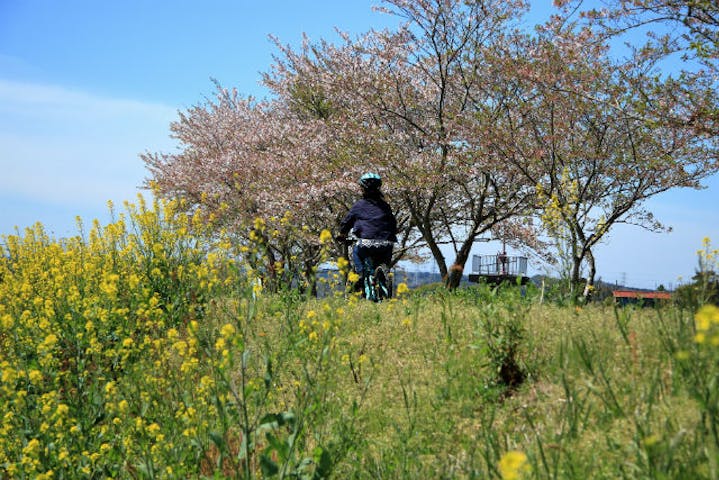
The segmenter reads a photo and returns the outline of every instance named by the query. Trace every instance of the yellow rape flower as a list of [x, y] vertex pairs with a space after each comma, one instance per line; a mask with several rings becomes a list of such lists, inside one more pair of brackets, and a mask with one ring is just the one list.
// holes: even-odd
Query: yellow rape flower
[[23, 449], [23, 451], [22, 451], [24, 455], [32, 456], [36, 455], [39, 451], [40, 447], [40, 442], [36, 439], [31, 439]]
[[257, 280], [257, 281], [253, 283], [253, 287], [252, 288], [253, 292], [253, 296], [257, 296], [261, 294], [263, 289], [261, 281]]
[[503, 455], [499, 462], [498, 467], [503, 480], [518, 480], [523, 478], [531, 472], [531, 466], [529, 465], [527, 455], [520, 451], [509, 451]]
[[132, 273], [128, 278], [128, 285], [131, 290], [136, 290], [140, 282], [140, 278], [136, 274]]
[[220, 333], [222, 337], [226, 339], [231, 337], [235, 332], [236, 331], [235, 327], [231, 324], [227, 323], [221, 327]]
[[37, 369], [33, 369], [28, 373], [28, 377], [31, 383], [36, 385], [40, 383], [42, 381], [43, 377], [42, 373], [38, 370]]
[[62, 417], [68, 414], [69, 410], [69, 407], [65, 404], [59, 404], [56, 409], [56, 413], [58, 417]]
[[402, 295], [408, 292], [409, 292], [409, 288], [405, 282], [402, 282], [397, 285], [397, 289], [396, 292], [398, 296]]
[[189, 358], [182, 363], [180, 367], [180, 371], [185, 374], [189, 373], [193, 371], [197, 368], [199, 364], [199, 360], [197, 358], [191, 357], [193, 358]]
[[0, 328], [1, 326], [4, 330], [8, 330], [13, 327], [14, 322], [12, 317], [10, 314], [6, 314], [1, 317], [0, 318]]
[[712, 305], [703, 305], [695, 315], [695, 323], [697, 331], [704, 332], [708, 331], [711, 327], [712, 324], [719, 325], [719, 307]]
[[319, 240], [321, 244], [325, 244], [329, 243], [332, 239], [332, 235], [330, 231], [326, 229], [323, 229], [319, 236]]
[[184, 340], [180, 340], [178, 341], [173, 343], [172, 347], [181, 357], [186, 355], [186, 354], [188, 350], [188, 344]]
[[719, 346], [719, 335], [717, 335], [717, 327], [719, 327], [719, 307], [712, 305], [705, 305], [699, 309], [695, 316], [695, 320], [696, 334], [694, 338], [695, 343], [700, 344], [707, 343], [707, 338], [709, 338], [709, 343], [713, 346]]
[[43, 342], [43, 345], [48, 348], [52, 348], [58, 341], [58, 340], [57, 336], [51, 333], [51, 334], [47, 335]]

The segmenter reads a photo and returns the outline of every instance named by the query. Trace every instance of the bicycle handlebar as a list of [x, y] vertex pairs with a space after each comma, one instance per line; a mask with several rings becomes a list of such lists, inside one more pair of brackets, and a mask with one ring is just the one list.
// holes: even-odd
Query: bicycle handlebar
[[352, 246], [357, 240], [357, 238], [353, 236], [336, 236], [335, 239], [337, 242], [345, 246]]

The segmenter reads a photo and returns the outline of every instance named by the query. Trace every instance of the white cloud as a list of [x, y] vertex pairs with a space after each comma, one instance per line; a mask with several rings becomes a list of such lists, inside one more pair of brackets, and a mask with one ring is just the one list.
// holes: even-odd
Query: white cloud
[[54, 111], [55, 113], [90, 112], [96, 114], [109, 116], [114, 114], [131, 115], [140, 113], [154, 116], [161, 115], [172, 114], [175, 110], [167, 106], [134, 100], [104, 97], [81, 91], [53, 85], [33, 84], [0, 79], [0, 98], [3, 102], [3, 110], [9, 110], [15, 107], [30, 107], [40, 109], [41, 112]]
[[17, 225], [22, 228], [36, 221], [74, 225], [74, 218], [78, 215], [90, 221], [100, 211], [105, 211], [107, 201], [112, 200], [118, 204], [125, 200], [134, 201], [147, 172], [139, 156], [144, 151], [171, 151], [176, 143], [169, 137], [169, 124], [178, 116], [175, 108], [159, 104], [101, 96], [57, 86], [22, 83], [0, 79], [0, 223], [0, 233], [8, 233]]
[[123, 99], [108, 98], [55, 86], [26, 84], [0, 80], [0, 167], [4, 173], [0, 177], [0, 187], [6, 195], [11, 194], [48, 202], [67, 203], [103, 202], [118, 195], [135, 192], [145, 175], [144, 166], [138, 156], [143, 151], [169, 150], [174, 146], [169, 136], [169, 124], [176, 116], [176, 110], [168, 106]]

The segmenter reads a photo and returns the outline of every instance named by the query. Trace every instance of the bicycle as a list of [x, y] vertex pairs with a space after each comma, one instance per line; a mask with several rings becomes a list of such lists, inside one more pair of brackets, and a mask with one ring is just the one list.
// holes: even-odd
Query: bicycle
[[[376, 302], [392, 298], [393, 288], [393, 281], [392, 274], [386, 264], [379, 264], [375, 268], [373, 258], [368, 257], [364, 259], [362, 267], [361, 290], [363, 298]], [[354, 263], [354, 257], [350, 252], [357, 239], [352, 237], [349, 237], [342, 240], [345, 257], [349, 259], [351, 271], [356, 271]]]

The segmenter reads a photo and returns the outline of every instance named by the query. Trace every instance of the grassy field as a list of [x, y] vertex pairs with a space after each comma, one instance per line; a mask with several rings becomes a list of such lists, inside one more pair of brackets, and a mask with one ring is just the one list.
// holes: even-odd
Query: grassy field
[[47, 237], [39, 226], [20, 237], [7, 238], [0, 276], [0, 478], [423, 478], [612, 478], [717, 478], [719, 474], [719, 310], [713, 307], [641, 309], [594, 305], [581, 307], [540, 304], [536, 293], [506, 286], [498, 291], [480, 286], [449, 293], [441, 289], [408, 291], [400, 285], [398, 298], [376, 305], [342, 293], [323, 299], [307, 299], [294, 290], [276, 293], [264, 292], [248, 270], [234, 268], [221, 253], [221, 240], [208, 256], [207, 245], [186, 233], [193, 220], [173, 211], [142, 206], [115, 224], [94, 228], [85, 236], [59, 242]]

